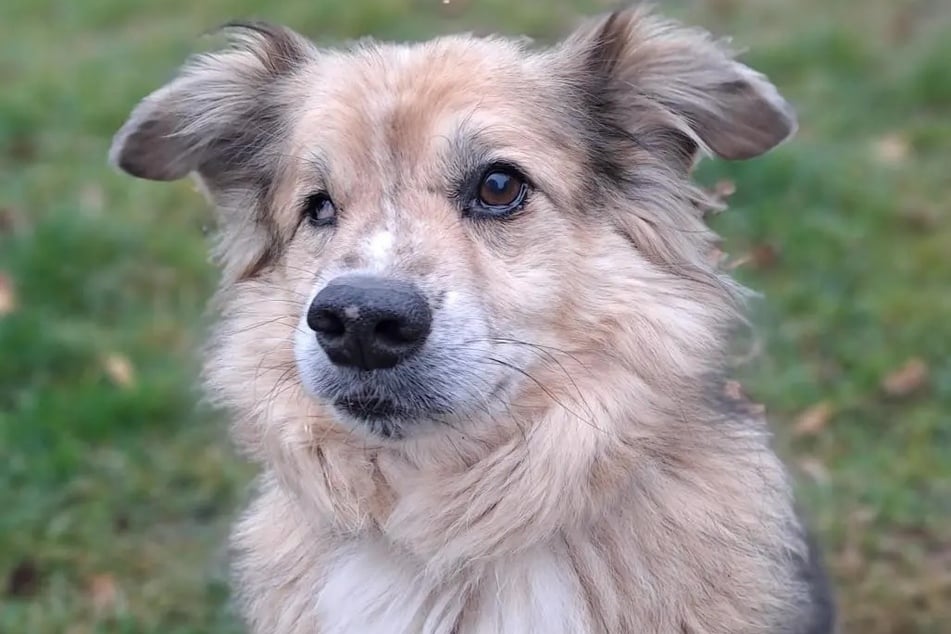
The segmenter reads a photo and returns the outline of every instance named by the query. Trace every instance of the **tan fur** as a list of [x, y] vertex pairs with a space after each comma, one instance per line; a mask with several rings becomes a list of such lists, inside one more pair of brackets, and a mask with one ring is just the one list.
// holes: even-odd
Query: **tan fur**
[[[762, 154], [793, 132], [793, 115], [771, 85], [705, 36], [632, 9], [586, 25], [558, 47], [536, 52], [510, 40], [456, 36], [417, 45], [362, 44], [347, 51], [320, 51], [287, 31], [252, 32], [236, 48], [192, 65], [182, 78], [147, 100], [117, 137], [113, 160], [138, 176], [168, 179], [195, 170], [222, 213], [221, 261], [225, 274], [218, 303], [223, 319], [208, 355], [208, 382], [212, 395], [235, 415], [235, 439], [262, 468], [260, 493], [234, 530], [238, 594], [252, 631], [262, 633], [372, 632], [703, 633], [805, 632], [810, 599], [794, 563], [808, 557], [789, 482], [760, 422], [722, 407], [713, 395], [743, 290], [707, 262], [713, 238], [696, 209], [703, 196], [687, 179], [699, 151], [736, 159]], [[348, 427], [305, 389], [295, 363], [295, 337], [315, 285], [351, 268], [410, 276], [430, 294], [479, 315], [485, 330], [458, 344], [510, 365], [489, 363], [464, 375], [472, 408], [396, 441]], [[539, 190], [516, 219], [502, 224], [464, 220], [444, 194], [453, 164], [483, 150], [526, 167]], [[299, 221], [300, 198], [326, 187], [340, 208], [340, 222], [332, 231], [314, 232]], [[255, 134], [235, 139], [217, 130], [258, 125]], [[278, 116], [259, 119], [255, 99], [266, 99]]]

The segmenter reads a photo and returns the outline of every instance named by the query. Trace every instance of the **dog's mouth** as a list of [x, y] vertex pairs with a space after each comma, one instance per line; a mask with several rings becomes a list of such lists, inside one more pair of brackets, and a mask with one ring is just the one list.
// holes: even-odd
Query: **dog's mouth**
[[356, 394], [337, 398], [334, 403], [335, 407], [352, 417], [366, 422], [393, 421], [408, 418], [410, 411], [392, 399], [383, 397]]
[[413, 412], [392, 399], [378, 396], [356, 395], [348, 395], [334, 400], [334, 406], [338, 411], [366, 426], [371, 432], [385, 438], [396, 439], [403, 437], [403, 423], [411, 417]]

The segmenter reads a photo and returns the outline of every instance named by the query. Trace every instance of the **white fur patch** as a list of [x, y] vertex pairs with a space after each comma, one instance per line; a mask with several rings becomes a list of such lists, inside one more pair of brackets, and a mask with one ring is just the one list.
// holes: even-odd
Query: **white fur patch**
[[452, 308], [458, 306], [461, 302], [462, 298], [462, 294], [459, 292], [454, 290], [450, 290], [445, 293], [443, 305], [444, 308]]
[[539, 549], [487, 566], [477, 583], [470, 574], [440, 582], [426, 578], [417, 563], [377, 541], [366, 540], [340, 551], [330, 568], [317, 598], [317, 610], [322, 633], [398, 634], [408, 632], [423, 634], [451, 634], [459, 624], [462, 631], [478, 634], [572, 634], [589, 631], [590, 624], [580, 582], [565, 554], [546, 549]]
[[379, 270], [389, 264], [392, 254], [394, 241], [392, 233], [386, 230], [381, 230], [371, 236], [366, 240], [364, 254], [369, 265]]

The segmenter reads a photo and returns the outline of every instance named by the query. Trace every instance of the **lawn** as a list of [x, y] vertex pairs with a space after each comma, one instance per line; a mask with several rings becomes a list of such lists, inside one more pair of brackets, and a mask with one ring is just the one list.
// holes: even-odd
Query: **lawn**
[[[204, 308], [216, 276], [205, 256], [212, 216], [188, 183], [164, 185], [123, 178], [104, 165], [110, 137], [137, 100], [166, 80], [207, 29], [234, 17], [254, 15], [285, 22], [322, 42], [366, 34], [411, 39], [454, 30], [498, 30], [548, 39], [564, 31], [578, 16], [611, 3], [558, 0], [421, 0], [253, 2], [249, 0], [4, 0], [0, 5], [0, 491], [0, 632], [12, 634], [177, 634], [240, 631], [229, 606], [223, 534], [246, 493], [251, 470], [235, 459], [226, 441], [224, 421], [199, 402], [196, 351], [208, 320]], [[803, 502], [827, 549], [847, 633], [945, 633], [951, 625], [951, 69], [951, 3], [934, 0], [700, 0], [661, 3], [667, 11], [736, 38], [751, 63], [769, 74], [800, 111], [801, 131], [795, 141], [750, 164], [705, 163], [697, 176], [710, 185], [736, 183], [729, 210], [714, 220], [740, 277], [764, 296], [753, 305], [755, 330], [740, 343], [750, 353], [737, 372], [748, 393], [768, 406], [782, 452], [800, 478]]]

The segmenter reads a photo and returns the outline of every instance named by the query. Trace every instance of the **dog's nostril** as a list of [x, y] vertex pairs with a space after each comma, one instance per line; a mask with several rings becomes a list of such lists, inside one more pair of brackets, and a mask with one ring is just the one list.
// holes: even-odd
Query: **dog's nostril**
[[329, 310], [319, 310], [308, 316], [308, 324], [314, 331], [330, 337], [338, 337], [345, 334], [346, 328], [344, 321], [340, 316]]
[[413, 342], [416, 337], [405, 324], [396, 319], [383, 319], [375, 327], [375, 336], [384, 343], [395, 345], [399, 345]]

